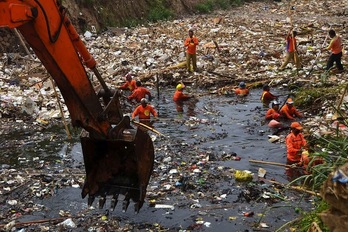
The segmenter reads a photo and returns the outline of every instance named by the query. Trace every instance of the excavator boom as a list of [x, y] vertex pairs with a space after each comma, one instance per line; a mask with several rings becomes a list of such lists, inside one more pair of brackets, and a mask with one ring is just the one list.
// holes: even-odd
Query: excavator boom
[[[153, 169], [154, 151], [152, 141], [146, 132], [132, 128], [128, 117], [124, 117], [120, 108], [119, 97], [120, 93], [109, 89], [96, 68], [96, 62], [86, 48], [67, 16], [67, 11], [59, 0], [0, 0], [0, 27], [17, 28], [55, 81], [61, 93], [68, 108], [73, 126], [80, 127], [84, 129], [81, 139], [86, 171], [86, 181], [82, 191], [82, 198], [89, 194], [89, 203], [92, 204], [94, 198], [99, 195], [103, 200], [108, 195], [113, 195], [113, 202], [118, 194], [124, 194], [126, 201], [133, 199], [136, 203], [136, 212], [140, 209], [144, 201], [147, 186]], [[85, 66], [93, 71], [103, 88], [103, 101], [101, 101], [88, 77]]]

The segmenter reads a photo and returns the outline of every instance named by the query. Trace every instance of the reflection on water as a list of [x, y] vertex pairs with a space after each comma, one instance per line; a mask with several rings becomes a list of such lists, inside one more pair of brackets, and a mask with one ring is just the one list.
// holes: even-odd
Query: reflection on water
[[[155, 108], [159, 115], [159, 120], [154, 123], [154, 128], [169, 138], [175, 138], [176, 142], [181, 141], [195, 146], [198, 151], [214, 153], [218, 156], [224, 153], [232, 153], [232, 151], [243, 158], [238, 164], [238, 168], [243, 169], [251, 169], [256, 170], [258, 167], [249, 164], [248, 159], [268, 160], [281, 163], [285, 163], [285, 144], [273, 143], [268, 142], [268, 136], [273, 132], [265, 125], [264, 116], [266, 111], [259, 99], [260, 99], [261, 90], [251, 90], [249, 95], [243, 98], [234, 96], [219, 96], [206, 94], [200, 97], [194, 98], [188, 101], [183, 104], [182, 112], [177, 112], [177, 108], [172, 99], [173, 90], [167, 89], [161, 90], [159, 99], [154, 99], [151, 103]], [[24, 146], [13, 146], [3, 151], [2, 162], [6, 163], [19, 165], [18, 157], [26, 157], [29, 161], [38, 156], [49, 160], [62, 159], [69, 155], [77, 153], [82, 156], [82, 152], [75, 149], [71, 150], [72, 145], [67, 146], [66, 135], [62, 124], [61, 127], [55, 127], [49, 131], [31, 132], [31, 137], [27, 135], [19, 136], [11, 138], [17, 142], [28, 145]], [[285, 170], [273, 167], [272, 172], [276, 175], [283, 175]], [[168, 140], [166, 141], [159, 139], [155, 141], [155, 147], [160, 147], [164, 144], [168, 144]], [[76, 132], [75, 140], [72, 144], [78, 143], [78, 135]], [[157, 156], [163, 156], [160, 149], [156, 153]], [[62, 156], [62, 150], [66, 153]], [[169, 140], [170, 143], [175, 140]], [[11, 139], [8, 135], [7, 139]], [[37, 134], [41, 136], [34, 136]], [[39, 141], [41, 137], [43, 140]]]
[[[284, 163], [286, 161], [285, 156], [285, 144], [269, 143], [267, 138], [272, 132], [265, 123], [264, 116], [268, 108], [264, 108], [260, 100], [260, 95], [263, 90], [251, 90], [249, 96], [244, 97], [205, 95], [201, 97], [196, 101], [184, 106], [184, 112], [177, 113], [175, 104], [171, 99], [171, 93], [164, 90], [160, 101], [153, 103], [158, 110], [160, 121], [155, 123], [155, 128], [167, 136], [178, 139], [179, 138], [183, 141], [197, 145], [199, 150], [206, 151], [208, 148], [210, 152], [221, 154], [222, 152], [229, 153], [234, 152], [242, 156], [242, 161], [238, 164], [239, 168], [247, 169], [256, 167], [250, 167], [248, 160], [250, 158]], [[277, 174], [284, 174], [284, 170], [280, 169]]]
[[[264, 117], [267, 110], [260, 101], [261, 90], [251, 90], [249, 96], [242, 98], [231, 96], [224, 96], [206, 95], [198, 97], [198, 101], [188, 102], [183, 107], [183, 112], [177, 112], [175, 104], [172, 100], [172, 90], [162, 90], [160, 100], [154, 99], [151, 103], [156, 109], [159, 115], [159, 120], [154, 123], [154, 128], [166, 136], [160, 137], [149, 131], [154, 138], [155, 154], [155, 169], [161, 171], [155, 171], [148, 187], [156, 193], [164, 182], [171, 181], [169, 173], [171, 168], [180, 168], [180, 163], [185, 163], [182, 168], [186, 168], [199, 163], [193, 163], [197, 157], [210, 158], [203, 171], [214, 174], [213, 166], [229, 169], [248, 170], [257, 175], [260, 166], [254, 163], [249, 163], [249, 159], [271, 161], [285, 164], [286, 160], [285, 143], [270, 143], [267, 136], [273, 133], [264, 122]], [[234, 216], [239, 217], [233, 225], [240, 231], [249, 228], [254, 218], [244, 218], [241, 212], [253, 210], [260, 213], [264, 211], [264, 203], [247, 204], [241, 203], [228, 209], [214, 210], [212, 214], [200, 215], [207, 210], [189, 208], [192, 202], [185, 194], [176, 189], [165, 193], [162, 199], [165, 204], [175, 205], [175, 211], [168, 211], [161, 209], [155, 209], [147, 204], [141, 209], [140, 214], [135, 217], [133, 211], [129, 210], [123, 214], [121, 222], [129, 222], [142, 224], [149, 223], [159, 223], [166, 227], [186, 228], [194, 222], [196, 218], [201, 217], [205, 220], [212, 223], [211, 227], [216, 231], [231, 231], [231, 222], [227, 218]], [[30, 159], [35, 156], [39, 156], [44, 159], [57, 159], [64, 160], [64, 165], [73, 163], [75, 167], [84, 169], [81, 147], [79, 142], [67, 143], [64, 129], [60, 129], [53, 132], [41, 132], [49, 138], [53, 136], [45, 146], [35, 147], [39, 152], [35, 153], [22, 152]], [[50, 210], [47, 216], [52, 218], [60, 216], [56, 214], [63, 208], [77, 213], [86, 207], [86, 200], [80, 199], [80, 189], [67, 189], [59, 190], [57, 195], [48, 199], [44, 199], [42, 203], [49, 206]], [[234, 182], [232, 176], [227, 180], [216, 181], [214, 189], [207, 189], [207, 196], [210, 190], [217, 194], [225, 190], [229, 191], [226, 198], [220, 204], [231, 203], [236, 200], [241, 187]], [[261, 167], [267, 171], [266, 178], [270, 179], [274, 178], [280, 182], [286, 183], [286, 176], [284, 167], [265, 165]], [[240, 161], [222, 159], [232, 154], [242, 157]], [[288, 209], [277, 213], [285, 218], [289, 217]], [[274, 228], [283, 224], [282, 220], [273, 220]], [[213, 204], [200, 199], [199, 204], [208, 206]], [[172, 162], [163, 163], [164, 158], [171, 158]], [[69, 207], [71, 201], [81, 203]], [[199, 179], [203, 183], [210, 180]], [[116, 209], [114, 216], [121, 210]], [[196, 194], [196, 190], [192, 190], [192, 195]], [[191, 172], [186, 170], [180, 170], [184, 172]]]

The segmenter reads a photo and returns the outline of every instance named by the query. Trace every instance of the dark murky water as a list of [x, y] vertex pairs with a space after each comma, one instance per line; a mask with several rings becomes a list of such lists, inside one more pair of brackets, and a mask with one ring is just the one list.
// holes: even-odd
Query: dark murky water
[[[267, 109], [263, 108], [259, 98], [262, 90], [252, 90], [249, 96], [240, 99], [235, 96], [215, 96], [209, 95], [201, 96], [195, 106], [193, 113], [185, 107], [183, 115], [178, 114], [172, 101], [172, 92], [164, 92], [160, 99], [152, 101], [159, 113], [160, 120], [155, 123], [155, 128], [167, 137], [163, 138], [155, 137], [156, 161], [154, 175], [149, 184], [150, 193], [158, 191], [157, 186], [171, 178], [167, 171], [176, 167], [168, 165], [166, 172], [161, 167], [162, 161], [169, 156], [174, 163], [189, 162], [193, 160], [190, 155], [201, 157], [210, 157], [208, 163], [215, 164], [205, 169], [212, 172], [219, 166], [225, 169], [251, 170], [256, 176], [260, 166], [250, 163], [249, 159], [265, 160], [282, 163], [286, 163], [285, 144], [281, 143], [270, 143], [267, 136], [273, 133], [264, 122], [264, 115]], [[199, 228], [204, 231], [239, 231], [252, 230], [252, 226], [259, 223], [261, 214], [265, 214], [261, 221], [270, 226], [269, 230], [272, 231], [289, 221], [297, 217], [294, 207], [310, 208], [310, 202], [303, 200], [299, 201], [298, 193], [289, 193], [287, 200], [276, 203], [270, 206], [264, 201], [241, 202], [237, 200], [246, 185], [236, 182], [232, 177], [228, 179], [212, 180], [214, 189], [208, 189], [202, 194], [220, 195], [225, 192], [227, 197], [217, 204], [212, 204], [206, 199], [194, 201], [194, 198], [188, 198], [186, 194], [181, 194], [180, 189], [170, 190], [156, 200], [162, 204], [173, 205], [176, 210], [151, 208], [147, 201], [138, 215], [134, 215], [132, 204], [126, 213], [122, 213], [120, 203], [114, 212], [110, 212], [109, 217], [121, 219], [121, 223], [152, 224], [158, 223], [167, 228], [184, 229], [196, 224], [198, 218], [205, 223]], [[74, 214], [87, 208], [86, 199], [80, 199], [80, 189], [72, 188], [59, 189], [57, 196], [37, 201], [47, 206], [49, 210], [44, 212], [39, 212], [32, 216], [25, 216], [20, 219], [24, 220], [46, 217], [58, 217], [59, 210], [67, 210]], [[46, 159], [72, 159], [75, 166], [80, 166], [83, 160], [80, 144], [76, 143], [68, 145], [60, 140], [56, 142], [51, 141], [40, 148], [39, 154], [46, 153]], [[262, 165], [267, 171], [267, 179], [273, 179], [282, 183], [287, 183], [287, 178], [283, 167]], [[233, 152], [241, 157], [241, 161], [225, 160], [220, 158]], [[255, 212], [254, 217], [245, 217], [242, 212]], [[60, 130], [59, 135], [54, 134], [60, 138], [65, 136], [64, 131]], [[199, 202], [201, 208], [189, 207]], [[106, 209], [100, 210], [96, 209], [96, 213], [103, 214]], [[265, 185], [265, 191], [270, 189]], [[205, 179], [206, 184], [211, 180]]]

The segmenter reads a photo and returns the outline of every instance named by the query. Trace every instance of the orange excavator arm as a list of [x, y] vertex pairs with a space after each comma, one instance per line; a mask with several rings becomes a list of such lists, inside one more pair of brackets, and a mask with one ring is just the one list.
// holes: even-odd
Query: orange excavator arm
[[[116, 206], [119, 193], [124, 195], [123, 210], [127, 209], [131, 198], [135, 203], [135, 209], [138, 213], [143, 204], [148, 183], [153, 169], [154, 157], [154, 150], [152, 140], [146, 132], [131, 127], [129, 117], [124, 117], [120, 108], [119, 97], [119, 92], [110, 90], [105, 83], [96, 68], [96, 62], [86, 48], [67, 16], [67, 11], [58, 0], [0, 0], [0, 27], [17, 28], [21, 33], [57, 84], [68, 108], [73, 125], [85, 129], [81, 135], [81, 142], [86, 172], [85, 182], [82, 191], [82, 197], [89, 196], [88, 201], [90, 206], [96, 197], [100, 196], [99, 205], [103, 206], [108, 195], [112, 195], [112, 209]], [[103, 88], [100, 92], [96, 93], [86, 73], [85, 66], [92, 70]], [[98, 97], [103, 96], [103, 104]]]
[[66, 16], [66, 9], [56, 1], [50, 0], [41, 1], [35, 0], [7, 0], [5, 1], [0, 1], [0, 8], [1, 12], [0, 21], [0, 26], [18, 29], [36, 54], [55, 81], [60, 90], [71, 115], [73, 125], [82, 127], [98, 136], [104, 138], [108, 138], [111, 125], [103, 115], [103, 110], [92, 85], [87, 76], [86, 70], [81, 62], [81, 58], [84, 64], [93, 70], [96, 70], [96, 63], [94, 59], [87, 50], [77, 33]]

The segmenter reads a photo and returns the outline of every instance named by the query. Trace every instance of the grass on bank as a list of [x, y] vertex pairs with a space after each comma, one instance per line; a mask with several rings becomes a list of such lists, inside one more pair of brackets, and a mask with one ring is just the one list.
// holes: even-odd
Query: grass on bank
[[[311, 155], [314, 159], [315, 157], [323, 159], [324, 163], [311, 167], [311, 173], [300, 177], [289, 184], [296, 183], [301, 183], [309, 187], [314, 191], [318, 192], [323, 184], [327, 179], [329, 174], [336, 170], [339, 167], [345, 164], [348, 160], [348, 138], [346, 133], [340, 129], [339, 124], [343, 125], [344, 127], [348, 127], [348, 123], [347, 116], [343, 114], [348, 111], [348, 104], [344, 104], [338, 109], [332, 106], [334, 110], [336, 110], [338, 117], [337, 121], [338, 121], [335, 133], [328, 135], [319, 137], [312, 137], [308, 142], [313, 145], [312, 147], [313, 151]], [[330, 208], [330, 206], [323, 200], [319, 198], [317, 202], [314, 203], [314, 210], [309, 212], [302, 212], [300, 220], [296, 221], [292, 225], [296, 230], [294, 231], [307, 232], [313, 222], [317, 222], [323, 232], [328, 232], [329, 230], [322, 222], [319, 215], [322, 212]], [[330, 91], [325, 91], [319, 96], [322, 97], [326, 94], [330, 94]], [[337, 86], [330, 90], [335, 92], [337, 98]], [[330, 124], [333, 122], [327, 122]]]
[[147, 15], [147, 19], [151, 22], [156, 22], [162, 20], [168, 20], [174, 17], [174, 12], [170, 9], [167, 1], [165, 0], [156, 0], [151, 3], [151, 7]]
[[227, 9], [233, 6], [238, 6], [242, 4], [243, 2], [243, 0], [207, 0], [202, 3], [196, 4], [194, 8], [196, 12], [203, 14], [211, 12], [214, 10], [219, 9]]

